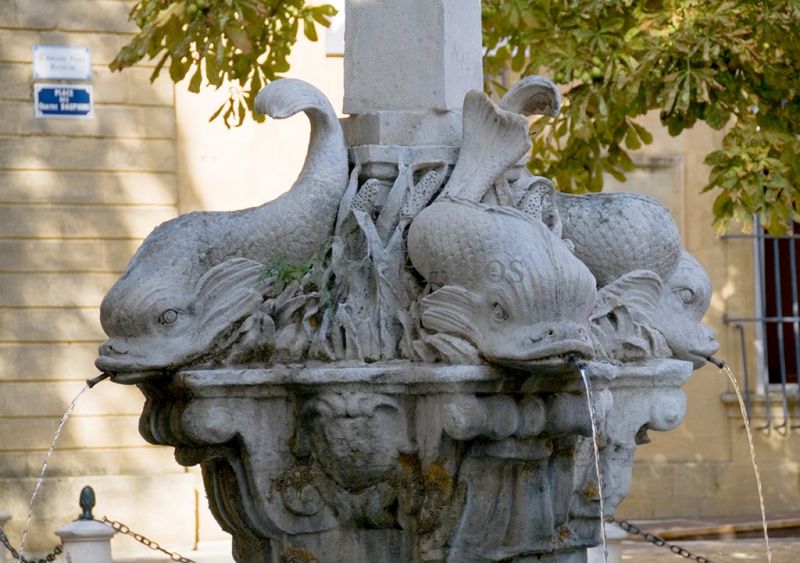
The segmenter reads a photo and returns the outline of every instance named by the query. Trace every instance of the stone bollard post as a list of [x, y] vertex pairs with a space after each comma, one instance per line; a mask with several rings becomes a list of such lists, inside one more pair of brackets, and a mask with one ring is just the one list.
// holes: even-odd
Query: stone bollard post
[[[7, 512], [0, 511], [0, 530], [4, 529], [5, 525], [11, 518], [10, 514], [6, 513]], [[4, 547], [0, 546], [0, 563], [6, 563], [7, 561], [6, 555], [6, 551]]]
[[[605, 527], [607, 536], [607, 548], [608, 554], [607, 563], [621, 563], [622, 559], [622, 541], [629, 535], [615, 523], [607, 523]], [[587, 563], [603, 563], [603, 546], [600, 545], [595, 547], [587, 549]]]
[[80, 495], [80, 504], [82, 512], [78, 519], [56, 531], [55, 534], [61, 538], [63, 545], [63, 551], [62, 560], [66, 563], [112, 563], [112, 557], [110, 541], [116, 532], [109, 526], [94, 519], [92, 512], [95, 502], [95, 494], [92, 488], [88, 486], [83, 488]]

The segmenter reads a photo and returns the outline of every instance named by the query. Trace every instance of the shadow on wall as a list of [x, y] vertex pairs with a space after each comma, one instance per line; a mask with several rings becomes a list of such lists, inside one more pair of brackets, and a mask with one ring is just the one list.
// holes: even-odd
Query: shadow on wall
[[[88, 379], [97, 373], [93, 363], [104, 336], [99, 323], [99, 304], [139, 244], [155, 225], [177, 215], [177, 158], [173, 85], [167, 79], [151, 85], [147, 79], [152, 69], [144, 67], [113, 74], [106, 67], [132, 30], [127, 15], [131, 3], [93, 0], [63, 4], [40, 0], [7, 3], [0, 11], [0, 181], [0, 507], [14, 516], [7, 528], [12, 541], [19, 541], [33, 484], [62, 412]], [[97, 514], [107, 514], [181, 546], [195, 542], [195, 479], [174, 463], [170, 450], [148, 446], [138, 434], [137, 421], [144, 400], [136, 388], [103, 385], [84, 396], [64, 431], [36, 506], [27, 553], [47, 550], [54, 546], [53, 530], [76, 518], [79, 489], [91, 483], [98, 492]], [[89, 120], [35, 119], [32, 101], [32, 46], [37, 44], [89, 46], [92, 52], [95, 117]], [[159, 499], [179, 497], [187, 501], [171, 506], [169, 515], [156, 506]]]

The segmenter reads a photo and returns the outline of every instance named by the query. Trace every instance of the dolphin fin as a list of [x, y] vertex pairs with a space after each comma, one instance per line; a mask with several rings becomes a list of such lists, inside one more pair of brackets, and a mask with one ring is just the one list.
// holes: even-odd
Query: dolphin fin
[[456, 336], [448, 334], [437, 333], [430, 335], [422, 335], [422, 341], [432, 347], [443, 357], [450, 362], [462, 364], [478, 364], [481, 362], [479, 353], [476, 347], [468, 341]]
[[463, 123], [462, 142], [458, 159], [449, 180], [442, 193], [447, 196], [476, 202], [480, 202], [485, 194], [502, 175], [525, 155], [531, 146], [529, 136], [527, 120], [521, 115], [501, 109], [491, 101], [487, 95], [482, 92], [472, 90], [466, 93], [463, 110]]
[[265, 293], [271, 288], [271, 284], [261, 279], [265, 266], [253, 260], [242, 258], [234, 258], [225, 261], [206, 272], [196, 285], [196, 302], [201, 312], [201, 323], [210, 329], [217, 328], [222, 329], [253, 312], [262, 304]]
[[647, 270], [637, 270], [627, 273], [599, 290], [595, 307], [592, 317], [602, 316], [620, 306], [625, 307], [631, 314], [634, 320], [642, 318], [649, 318], [658, 308], [664, 285], [660, 277], [654, 272]]
[[420, 303], [420, 309], [422, 324], [428, 329], [438, 332], [460, 336], [470, 339], [474, 332], [474, 319], [477, 312], [478, 298], [476, 294], [462, 287], [453, 285], [448, 285], [439, 289], [422, 299]]

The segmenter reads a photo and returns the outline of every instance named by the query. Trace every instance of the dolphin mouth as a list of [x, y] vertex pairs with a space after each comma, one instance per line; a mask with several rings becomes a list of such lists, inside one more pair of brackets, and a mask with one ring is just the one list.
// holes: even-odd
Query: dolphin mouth
[[714, 355], [720, 348], [719, 342], [715, 340], [710, 340], [704, 345], [696, 346], [682, 353], [676, 354], [674, 355], [679, 359], [690, 361], [694, 364], [695, 369], [701, 367], [710, 360], [707, 359]]
[[522, 350], [519, 355], [499, 357], [486, 356], [490, 361], [515, 367], [524, 367], [534, 364], [552, 362], [567, 362], [571, 356], [581, 359], [591, 359], [594, 354], [594, 348], [590, 342], [577, 338], [567, 338], [552, 342], [544, 346], [539, 346]]
[[693, 363], [696, 368], [702, 367], [705, 363], [709, 362], [709, 358], [713, 356], [719, 349], [719, 345], [717, 344], [714, 346], [710, 346], [704, 349], [694, 349], [686, 352], [684, 356], [678, 359], [684, 359]]
[[146, 363], [135, 359], [127, 355], [101, 355], [95, 361], [95, 366], [104, 373], [109, 375], [112, 381], [116, 383], [127, 384], [135, 384], [163, 375], [169, 371], [169, 366], [160, 366]]

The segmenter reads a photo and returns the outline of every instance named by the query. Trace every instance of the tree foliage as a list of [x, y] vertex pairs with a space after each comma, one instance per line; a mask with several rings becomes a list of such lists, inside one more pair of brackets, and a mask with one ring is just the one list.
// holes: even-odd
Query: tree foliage
[[704, 191], [715, 190], [714, 215], [718, 229], [725, 229], [733, 218], [747, 224], [755, 213], [772, 233], [781, 231], [791, 220], [800, 218], [800, 32], [800, 1], [790, 0], [484, 0], [484, 39], [488, 54], [485, 61], [488, 74], [498, 76], [505, 67], [524, 75], [544, 70], [565, 87], [566, 105], [559, 117], [534, 138], [532, 168], [556, 180], [561, 190], [576, 192], [601, 190], [603, 171], [619, 179], [634, 166], [627, 152], [652, 142], [652, 135], [633, 118], [658, 109], [662, 122], [673, 136], [701, 121], [726, 132], [722, 148], [705, 157], [712, 170]]
[[229, 88], [228, 100], [211, 116], [211, 120], [221, 116], [226, 125], [241, 125], [248, 113], [259, 122], [265, 118], [253, 111], [254, 98], [262, 87], [289, 69], [288, 57], [302, 27], [305, 36], [311, 41], [317, 41], [317, 25], [328, 26], [336, 10], [330, 5], [308, 6], [304, 0], [139, 0], [131, 10], [130, 16], [140, 30], [128, 44], [122, 48], [110, 66], [111, 70], [120, 70], [132, 66], [146, 57], [159, 60], [150, 78], [153, 82], [166, 66], [173, 82], [181, 81], [192, 71], [187, 89], [197, 94], [204, 83], [218, 88], [225, 85]]
[[[774, 233], [800, 217], [800, 78], [800, 0], [482, 0], [486, 76], [500, 76], [506, 68], [522, 75], [536, 73], [548, 75], [563, 87], [566, 103], [559, 117], [534, 124], [532, 170], [555, 179], [560, 189], [568, 192], [600, 191], [605, 172], [621, 180], [634, 167], [629, 152], [653, 141], [651, 133], [634, 119], [658, 109], [662, 122], [673, 136], [701, 121], [725, 132], [723, 146], [705, 157], [712, 170], [705, 189], [717, 193], [713, 208], [716, 225], [723, 230], [733, 218], [747, 224], [754, 213]], [[304, 0], [139, 0], [130, 14], [141, 31], [122, 49], [110, 67], [118, 71], [147, 57], [158, 60], [152, 79], [167, 65], [171, 79], [177, 82], [192, 72], [188, 87], [196, 93], [203, 84], [230, 86], [229, 98], [211, 118], [222, 117], [226, 124], [240, 124], [252, 110], [256, 92], [265, 84], [288, 70], [288, 56], [302, 26], [306, 38], [317, 40], [316, 25], [328, 26], [336, 10], [330, 6], [308, 6]]]

